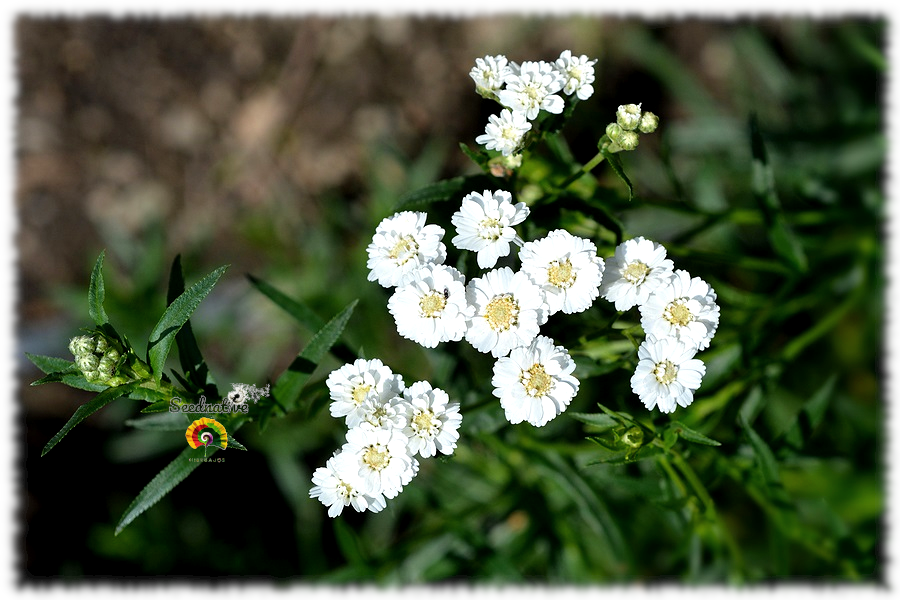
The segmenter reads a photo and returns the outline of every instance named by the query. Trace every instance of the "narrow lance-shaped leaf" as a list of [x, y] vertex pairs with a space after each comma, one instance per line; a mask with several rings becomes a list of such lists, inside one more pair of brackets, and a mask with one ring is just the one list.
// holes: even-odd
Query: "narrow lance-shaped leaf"
[[[211, 397], [218, 397], [218, 391], [197, 343], [189, 319], [184, 324], [175, 337], [179, 360], [182, 370], [191, 384]], [[185, 285], [181, 258], [179, 254], [174, 259], [170, 275], [167, 297], [167, 304], [174, 302], [185, 290]]]
[[130, 393], [138, 386], [138, 382], [133, 382], [107, 389], [101, 392], [91, 400], [79, 407], [68, 421], [63, 427], [46, 445], [42, 451], [41, 456], [45, 455], [74, 427], [86, 418], [111, 402]]
[[[155, 504], [202, 463], [189, 459], [198, 457], [195, 449], [188, 446], [144, 488], [126, 510], [116, 527], [115, 534], [117, 535], [137, 517]], [[211, 455], [218, 450], [212, 446], [207, 455]]]
[[753, 429], [747, 422], [742, 415], [739, 415], [739, 423], [746, 432], [752, 448], [757, 458], [757, 462], [766, 484], [771, 486], [779, 483], [778, 465], [774, 455], [769, 447], [763, 439]]
[[430, 204], [436, 202], [452, 200], [461, 201], [462, 197], [473, 191], [482, 191], [486, 189], [497, 189], [500, 182], [495, 178], [481, 174], [468, 176], [462, 176], [440, 181], [409, 193], [402, 196], [394, 208], [395, 211], [405, 210]]
[[88, 292], [88, 303], [90, 318], [98, 325], [102, 325], [108, 322], [108, 317], [103, 306], [105, 296], [105, 292], [102, 269], [105, 251], [102, 251], [97, 260], [91, 274]]
[[336, 316], [315, 335], [283, 374], [278, 378], [271, 392], [273, 398], [277, 400], [284, 406], [290, 408], [295, 404], [303, 387], [318, 364], [343, 331], [358, 301], [354, 300], [340, 313]]
[[713, 446], [720, 446], [721, 443], [698, 432], [690, 428], [678, 421], [673, 421], [670, 426], [675, 433], [681, 438], [691, 442], [701, 444]]
[[202, 279], [173, 301], [168, 307], [151, 333], [148, 345], [148, 359], [156, 382], [160, 381], [167, 357], [178, 332], [200, 303], [207, 295], [228, 267], [224, 266], [217, 269]]
[[600, 149], [607, 162], [614, 172], [627, 187], [629, 196], [628, 197], [629, 201], [634, 200], [634, 194], [633, 185], [625, 173], [619, 153], [608, 152], [605, 148], [601, 147]]

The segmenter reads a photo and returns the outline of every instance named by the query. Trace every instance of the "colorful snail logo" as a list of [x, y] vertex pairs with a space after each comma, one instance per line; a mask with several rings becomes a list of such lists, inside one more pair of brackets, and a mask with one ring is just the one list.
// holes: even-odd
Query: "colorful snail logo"
[[190, 446], [195, 449], [203, 446], [205, 451], [210, 446], [215, 446], [225, 449], [227, 446], [228, 438], [226, 430], [220, 423], [215, 420], [205, 417], [193, 422], [186, 430], [186, 439]]

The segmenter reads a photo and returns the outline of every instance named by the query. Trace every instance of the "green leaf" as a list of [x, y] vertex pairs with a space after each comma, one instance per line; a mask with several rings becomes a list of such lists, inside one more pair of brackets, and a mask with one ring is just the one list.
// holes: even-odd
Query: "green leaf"
[[426, 206], [431, 203], [452, 200], [461, 201], [462, 197], [472, 191], [482, 191], [486, 189], [497, 189], [500, 183], [497, 179], [481, 174], [468, 176], [462, 176], [440, 181], [402, 196], [394, 208], [395, 212], [412, 208]]
[[769, 447], [763, 439], [758, 435], [744, 418], [743, 415], [739, 414], [739, 423], [746, 432], [764, 480], [770, 486], [779, 484], [780, 481], [777, 462], [774, 455]]
[[611, 167], [614, 173], [621, 179], [628, 189], [628, 200], [631, 201], [634, 199], [634, 195], [633, 186], [629, 179], [625, 173], [619, 153], [610, 152], [601, 147], [600, 149], [610, 167]]
[[824, 417], [825, 411], [833, 394], [838, 375], [834, 372], [804, 405], [786, 434], [785, 441], [795, 448], [800, 449], [804, 447], [814, 431], [819, 425]]
[[158, 401], [142, 409], [140, 413], [144, 414], [159, 413], [164, 412], [168, 412], [170, 404], [170, 399]]
[[151, 431], [184, 431], [189, 427], [190, 423], [185, 414], [179, 413], [168, 412], [125, 420], [126, 425], [137, 429]]
[[74, 427], [89, 416], [111, 402], [121, 397], [126, 396], [138, 385], [136, 381], [104, 390], [92, 399], [78, 408], [69, 420], [63, 427], [46, 445], [42, 451], [41, 456], [45, 455]]
[[603, 429], [606, 429], [618, 426], [619, 422], [608, 414], [585, 413], [575, 412], [567, 412], [566, 414], [570, 417], [589, 425]]
[[229, 435], [228, 438], [228, 448], [231, 449], [231, 448], [239, 450], [247, 451], [247, 448], [237, 441], [233, 436]]
[[490, 159], [490, 155], [480, 149], [476, 150], [473, 150], [466, 144], [460, 141], [459, 146], [463, 153], [480, 167], [485, 170], [487, 170], [487, 166]]
[[102, 271], [102, 267], [105, 254], [105, 249], [99, 256], [92, 271], [88, 291], [88, 303], [90, 318], [98, 325], [102, 325], [108, 322], [108, 317], [104, 309], [103, 304], [105, 296], [105, 291]]
[[180, 295], [170, 304], [151, 333], [148, 344], [148, 360], [156, 381], [160, 382], [167, 357], [177, 333], [186, 322], [199, 304], [208, 294], [228, 267], [224, 266], [217, 269], [202, 279], [188, 290]]
[[[174, 337], [178, 352], [180, 365], [189, 382], [193, 385], [196, 391], [201, 391], [212, 397], [218, 397], [218, 391], [212, 376], [199, 348], [188, 319]], [[167, 305], [171, 305], [185, 290], [185, 284], [180, 253], [174, 259], [170, 274], [167, 296]]]
[[[202, 463], [190, 458], [197, 458], [195, 449], [188, 446], [168, 465], [154, 477], [151, 481], [138, 495], [125, 511], [116, 527], [115, 534], [116, 536], [137, 517], [151, 507], [173, 489], [176, 485], [182, 481]], [[209, 449], [208, 454], [212, 454], [218, 450], [214, 447]]]
[[670, 424], [670, 428], [681, 438], [691, 442], [713, 446], [720, 446], [721, 443], [706, 436], [690, 428], [678, 421], [674, 421]]
[[47, 375], [31, 383], [31, 387], [48, 383], [59, 382], [74, 388], [94, 392], [101, 392], [109, 386], [97, 383], [88, 382], [73, 362], [60, 358], [26, 353], [26, 357], [42, 371]]
[[359, 300], [354, 300], [340, 313], [315, 334], [308, 344], [299, 354], [284, 373], [278, 378], [271, 392], [271, 397], [285, 407], [290, 408], [294, 406], [302, 389], [320, 361], [342, 333]]

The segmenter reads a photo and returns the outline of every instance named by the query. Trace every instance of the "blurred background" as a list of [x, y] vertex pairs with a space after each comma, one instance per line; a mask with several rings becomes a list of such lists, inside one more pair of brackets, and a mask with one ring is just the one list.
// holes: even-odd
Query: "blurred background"
[[[20, 403], [19, 571], [24, 581], [130, 576], [230, 576], [309, 581], [613, 582], [880, 581], [884, 499], [881, 383], [883, 284], [885, 21], [877, 19], [635, 20], [594, 17], [505, 17], [452, 19], [406, 17], [142, 19], [20, 17], [16, 22], [19, 399]], [[623, 159], [637, 199], [615, 209], [630, 236], [642, 235], [666, 244], [677, 265], [714, 284], [722, 309], [722, 326], [710, 350], [710, 373], [698, 395], [695, 423], [724, 446], [691, 455], [741, 556], [665, 486], [652, 464], [588, 465], [597, 447], [585, 441], [585, 425], [563, 415], [545, 429], [504, 426], [499, 405], [468, 418], [464, 407], [490, 395], [490, 386], [452, 381], [453, 366], [473, 353], [430, 352], [398, 337], [386, 308], [387, 291], [366, 281], [365, 250], [377, 223], [391, 213], [401, 195], [443, 178], [477, 171], [457, 144], [472, 146], [497, 106], [479, 97], [468, 74], [476, 57], [501, 53], [513, 60], [555, 60], [565, 48], [597, 59], [594, 97], [580, 104], [564, 133], [577, 160], [587, 162], [619, 104], [637, 103], [661, 116], [661, 128]], [[462, 402], [465, 426], [457, 454], [425, 463], [418, 477], [380, 514], [346, 512], [334, 521], [308, 493], [311, 474], [340, 444], [344, 430], [326, 412], [277, 420], [261, 435], [248, 426], [241, 437], [249, 452], [227, 452], [227, 463], [205, 465], [116, 537], [115, 524], [142, 487], [184, 447], [184, 436], [134, 430], [124, 425], [143, 405], [119, 400], [90, 417], [43, 459], [39, 451], [91, 394], [56, 384], [28, 387], [40, 374], [24, 352], [71, 358], [66, 343], [90, 322], [85, 299], [91, 266], [105, 248], [106, 312], [139, 351], [162, 311], [171, 260], [180, 253], [189, 285], [223, 263], [232, 267], [192, 318], [194, 330], [221, 388], [232, 382], [262, 385], [279, 374], [311, 336], [248, 284], [245, 274], [261, 277], [329, 319], [355, 297], [361, 299], [344, 339], [413, 380], [443, 384]], [[786, 264], [768, 230], [770, 216], [752, 194], [753, 168], [748, 123], [754, 113], [766, 145], [784, 215], [798, 237], [805, 264]], [[643, 411], [622, 370], [587, 381], [570, 411], [596, 412], [597, 401], [617, 410]], [[778, 461], [782, 495], [771, 501], [752, 480], [747, 438], [735, 420], [748, 415]], [[812, 397], [826, 399], [801, 451], [786, 441], [786, 432]], [[329, 358], [310, 385], [310, 394], [328, 394], [322, 380], [339, 362]], [[601, 165], [599, 184], [622, 188]]]

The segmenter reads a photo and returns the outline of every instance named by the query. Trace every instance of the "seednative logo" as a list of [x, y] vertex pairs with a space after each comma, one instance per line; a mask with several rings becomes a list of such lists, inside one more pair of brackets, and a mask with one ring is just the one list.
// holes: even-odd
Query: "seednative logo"
[[206, 456], [206, 450], [211, 446], [226, 449], [228, 442], [228, 435], [225, 427], [216, 420], [204, 417], [195, 421], [187, 428], [185, 436], [189, 445], [194, 449], [204, 447], [204, 456]]

